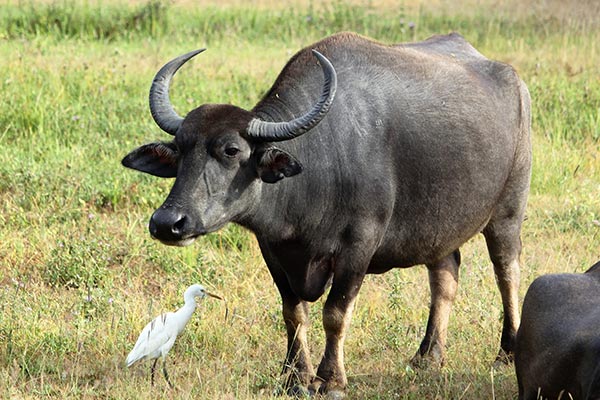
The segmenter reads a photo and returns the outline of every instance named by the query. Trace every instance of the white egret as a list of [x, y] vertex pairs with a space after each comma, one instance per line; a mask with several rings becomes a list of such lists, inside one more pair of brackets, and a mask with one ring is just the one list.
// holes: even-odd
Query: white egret
[[184, 294], [184, 305], [175, 312], [169, 312], [158, 316], [145, 326], [140, 335], [133, 349], [127, 357], [126, 362], [128, 367], [139, 361], [150, 359], [154, 360], [151, 369], [151, 384], [154, 385], [154, 375], [157, 362], [159, 357], [162, 358], [164, 376], [171, 389], [173, 386], [169, 379], [166, 367], [166, 357], [173, 345], [178, 335], [182, 332], [197, 306], [196, 297], [203, 299], [206, 295], [223, 300], [220, 296], [207, 292], [203, 286], [198, 284], [194, 284], [187, 288]]

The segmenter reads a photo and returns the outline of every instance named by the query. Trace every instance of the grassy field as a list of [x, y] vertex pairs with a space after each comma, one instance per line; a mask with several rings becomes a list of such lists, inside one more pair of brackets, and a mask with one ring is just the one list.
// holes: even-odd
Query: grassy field
[[[171, 95], [181, 114], [200, 104], [224, 102], [250, 108], [269, 87], [289, 57], [300, 48], [328, 34], [350, 29], [385, 42], [420, 40], [436, 33], [459, 31], [486, 56], [513, 64], [530, 88], [533, 105], [534, 166], [528, 216], [523, 232], [522, 295], [534, 277], [551, 272], [582, 272], [600, 257], [600, 6], [596, 2], [516, 1], [500, 6], [492, 1], [364, 1], [316, 3], [300, 0], [283, 7], [280, 2], [204, 1], [29, 1], [3, 0], [0, 5], [0, 82], [2, 101], [0, 116], [0, 398], [139, 398], [264, 399], [275, 397], [285, 348], [285, 334], [278, 295], [252, 235], [233, 224], [187, 248], [170, 248], [151, 240], [146, 229], [149, 218], [173, 183], [123, 169], [119, 160], [137, 145], [166, 136], [152, 122], [147, 105], [148, 88], [155, 71], [169, 58], [202, 46], [210, 49], [179, 73]], [[459, 294], [451, 317], [447, 365], [439, 370], [414, 371], [407, 366], [425, 330], [429, 296], [426, 270], [419, 267], [367, 278], [357, 303], [346, 349], [349, 399], [514, 399], [518, 388], [512, 367], [491, 369], [501, 330], [501, 302], [481, 236], [464, 245]], [[176, 390], [168, 390], [162, 379], [151, 389], [148, 364], [126, 369], [123, 362], [143, 326], [156, 314], [180, 306], [184, 289], [195, 281], [226, 297], [230, 316], [225, 320], [225, 304], [212, 299], [204, 302], [171, 352], [169, 368]], [[319, 301], [312, 309], [313, 325], [310, 336], [315, 364], [319, 360], [323, 346]]]

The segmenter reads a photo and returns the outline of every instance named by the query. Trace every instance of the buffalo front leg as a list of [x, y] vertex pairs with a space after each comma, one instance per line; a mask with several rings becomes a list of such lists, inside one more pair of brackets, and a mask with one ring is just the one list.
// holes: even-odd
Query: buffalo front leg
[[288, 394], [296, 396], [299, 395], [307, 394], [307, 387], [314, 376], [314, 371], [311, 363], [307, 340], [307, 331], [309, 323], [308, 305], [306, 302], [293, 297], [283, 297], [283, 317], [285, 322], [287, 334], [287, 352], [282, 373], [286, 380], [285, 385]]
[[364, 273], [342, 273], [335, 274], [330, 292], [323, 309], [323, 324], [326, 336], [325, 352], [318, 368], [317, 375], [309, 387], [311, 393], [327, 393], [330, 398], [340, 398], [344, 396], [344, 391], [347, 385], [347, 379], [344, 366], [344, 342], [350, 323], [355, 301], [364, 277]]
[[427, 265], [431, 295], [430, 311], [425, 335], [416, 354], [411, 360], [411, 364], [416, 367], [420, 367], [431, 364], [443, 365], [444, 361], [448, 322], [452, 304], [455, 298], [458, 285], [458, 271], [460, 263], [460, 252], [457, 250], [440, 261], [431, 265]]
[[273, 248], [266, 243], [259, 240], [262, 252], [272, 277], [279, 291], [282, 301], [282, 312], [287, 334], [287, 351], [283, 366], [282, 376], [285, 380], [284, 387], [288, 394], [295, 396], [308, 395], [308, 386], [315, 374], [311, 362], [309, 349], [307, 341], [307, 332], [309, 325], [309, 314], [308, 303], [300, 298], [291, 287], [278, 258], [274, 255]]

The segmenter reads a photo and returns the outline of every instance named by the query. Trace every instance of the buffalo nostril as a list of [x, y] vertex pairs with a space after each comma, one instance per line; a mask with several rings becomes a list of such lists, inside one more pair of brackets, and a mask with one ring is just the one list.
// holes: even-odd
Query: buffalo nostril
[[172, 232], [175, 234], [180, 234], [183, 232], [185, 224], [186, 224], [187, 218], [188, 217], [184, 216], [176, 222], [175, 223], [172, 228]]

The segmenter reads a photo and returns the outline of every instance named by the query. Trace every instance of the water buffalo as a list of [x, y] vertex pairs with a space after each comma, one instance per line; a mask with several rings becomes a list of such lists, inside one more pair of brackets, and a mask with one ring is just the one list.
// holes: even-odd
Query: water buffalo
[[[459, 247], [475, 234], [484, 232], [505, 309], [500, 354], [511, 355], [519, 321], [518, 302], [520, 234], [529, 187], [531, 159], [530, 130], [530, 100], [527, 88], [510, 66], [486, 59], [458, 34], [438, 36], [416, 43], [385, 45], [352, 33], [339, 33], [306, 47], [292, 57], [264, 97], [251, 111], [224, 104], [203, 104], [182, 118], [173, 110], [168, 93], [171, 77], [196, 51], [170, 61], [157, 73], [150, 91], [150, 107], [157, 126], [175, 137], [173, 141], [145, 144], [122, 159], [125, 166], [162, 177], [177, 178], [165, 202], [152, 216], [148, 226], [152, 236], [169, 245], [184, 245], [233, 221], [255, 233], [266, 264], [280, 293], [288, 338], [285, 368], [289, 391], [342, 393], [347, 384], [343, 347], [354, 304], [365, 275], [422, 264], [428, 267], [431, 296], [430, 312], [425, 335], [414, 359], [443, 362], [449, 314], [456, 293], [460, 260]], [[319, 299], [330, 285], [322, 316], [326, 339], [324, 354], [315, 375], [307, 345], [308, 303]]]
[[600, 400], [600, 261], [583, 274], [554, 274], [541, 276], [532, 283], [524, 299], [522, 323], [518, 331], [515, 349], [515, 366], [519, 389], [519, 400], [551, 399]]

